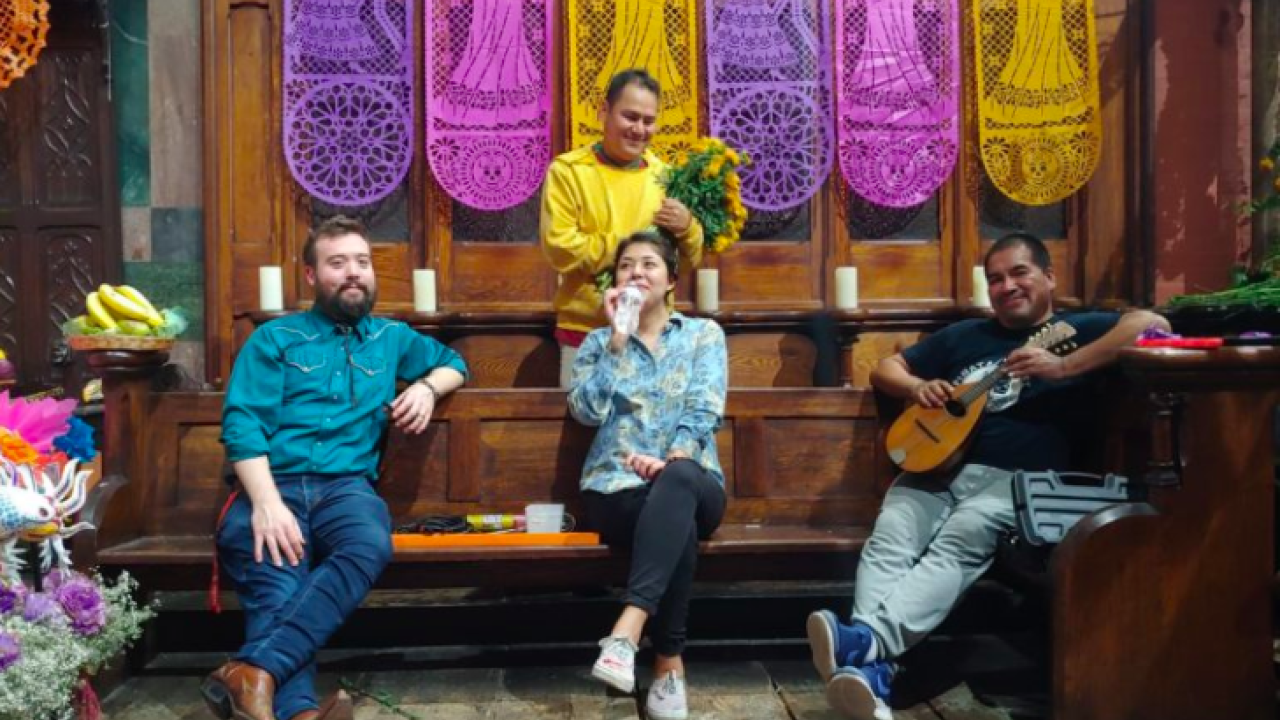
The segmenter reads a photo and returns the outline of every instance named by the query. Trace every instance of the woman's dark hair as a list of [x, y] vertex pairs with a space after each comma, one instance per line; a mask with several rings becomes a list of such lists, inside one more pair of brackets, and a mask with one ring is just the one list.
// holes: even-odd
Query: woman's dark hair
[[620, 242], [616, 249], [614, 262], [615, 284], [617, 275], [617, 268], [626, 249], [635, 244], [644, 243], [652, 245], [657, 251], [667, 268], [670, 278], [673, 283], [678, 279], [679, 258], [678, 251], [674, 244], [665, 236], [657, 232], [643, 231], [632, 234]]
[[611, 79], [607, 87], [605, 99], [609, 106], [616, 102], [626, 87], [634, 84], [652, 93], [657, 97], [661, 98], [660, 83], [644, 69], [633, 68], [618, 72]]

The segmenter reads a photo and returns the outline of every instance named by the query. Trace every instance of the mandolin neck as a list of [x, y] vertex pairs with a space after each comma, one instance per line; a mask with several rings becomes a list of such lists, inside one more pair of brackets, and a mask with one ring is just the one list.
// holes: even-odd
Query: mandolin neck
[[1000, 364], [988, 374], [965, 390], [957, 399], [967, 407], [990, 391], [997, 383], [1009, 374], [1005, 366], [1005, 360], [1001, 360]]

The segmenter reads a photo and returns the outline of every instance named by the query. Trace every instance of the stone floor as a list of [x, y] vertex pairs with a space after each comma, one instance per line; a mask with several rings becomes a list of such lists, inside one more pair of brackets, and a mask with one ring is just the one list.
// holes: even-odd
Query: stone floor
[[[523, 720], [565, 719], [628, 720], [642, 718], [643, 699], [610, 693], [589, 678], [587, 668], [536, 667], [415, 671], [377, 671], [341, 677], [325, 675], [321, 686], [332, 689], [340, 683], [355, 691], [357, 720], [478, 720], [516, 718]], [[839, 716], [827, 708], [821, 687], [808, 664], [802, 661], [747, 662], [700, 665], [691, 676], [690, 717], [696, 720], [836, 720]], [[198, 698], [199, 676], [153, 675], [133, 678], [104, 700], [104, 717], [125, 720], [193, 720], [214, 718]], [[895, 711], [896, 720], [1011, 720], [1008, 710], [980, 703], [963, 683], [929, 701]]]
[[[589, 678], [589, 656], [579, 663], [564, 663], [565, 651], [547, 654], [556, 664], [536, 663], [536, 656], [486, 653], [476, 657], [463, 650], [455, 657], [422, 657], [415, 651], [385, 651], [370, 655], [350, 654], [326, 658], [322, 664], [321, 690], [327, 692], [341, 685], [357, 696], [356, 720], [418, 720], [547, 719], [638, 720], [643, 717], [643, 692], [623, 697]], [[690, 717], [699, 720], [838, 720], [825, 703], [823, 688], [801, 648], [766, 649], [760, 654], [741, 647], [689, 653]], [[213, 719], [197, 695], [200, 676], [220, 660], [207, 654], [162, 656], [103, 700], [104, 717], [132, 720]], [[967, 680], [953, 683], [951, 672], [929, 671], [930, 657], [926, 652], [900, 682], [907, 696], [897, 698], [896, 720], [1022, 720], [1044, 716], [1026, 697], [977, 695]], [[934, 652], [954, 667], [976, 668], [974, 678], [991, 678], [1022, 666], [1006, 647], [1004, 661], [991, 649], [947, 646], [943, 637]], [[746, 653], [773, 656], [765, 659], [733, 659]], [[642, 670], [639, 681], [643, 690], [650, 679]], [[568, 655], [589, 654], [585, 649], [572, 649]], [[918, 701], [909, 698], [912, 693], [928, 698]]]

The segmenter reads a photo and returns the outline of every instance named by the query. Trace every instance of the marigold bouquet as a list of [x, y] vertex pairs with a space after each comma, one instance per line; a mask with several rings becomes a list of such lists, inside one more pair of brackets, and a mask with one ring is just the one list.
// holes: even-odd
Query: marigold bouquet
[[705, 250], [715, 253], [722, 253], [739, 240], [748, 215], [741, 198], [741, 182], [736, 169], [750, 162], [749, 157], [739, 153], [717, 138], [709, 137], [697, 139], [688, 150], [677, 151], [672, 163], [661, 178], [667, 196], [683, 203], [703, 227]]
[[[722, 253], [739, 240], [749, 214], [741, 199], [741, 183], [737, 168], [750, 163], [750, 158], [744, 153], [739, 153], [716, 137], [699, 138], [687, 149], [677, 150], [671, 163], [660, 178], [667, 197], [681, 201], [700, 224], [704, 232], [704, 247], [707, 252]], [[614, 268], [607, 268], [595, 275], [595, 285], [601, 294], [614, 285]], [[675, 239], [666, 230], [661, 231], [674, 245]]]
[[97, 699], [87, 680], [140, 637], [143, 624], [155, 614], [150, 607], [141, 606], [133, 599], [137, 583], [125, 572], [112, 584], [97, 576], [59, 569], [45, 578], [42, 590], [38, 592], [21, 583], [0, 582], [0, 720], [26, 720], [33, 718], [66, 720], [75, 717], [97, 717]]

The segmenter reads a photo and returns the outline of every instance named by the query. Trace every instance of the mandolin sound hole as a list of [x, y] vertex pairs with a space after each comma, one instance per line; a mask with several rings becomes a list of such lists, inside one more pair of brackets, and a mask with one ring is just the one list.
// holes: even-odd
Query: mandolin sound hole
[[958, 400], [954, 399], [947, 401], [944, 405], [945, 411], [951, 416], [955, 418], [961, 418], [965, 416], [966, 412], [966, 406]]

